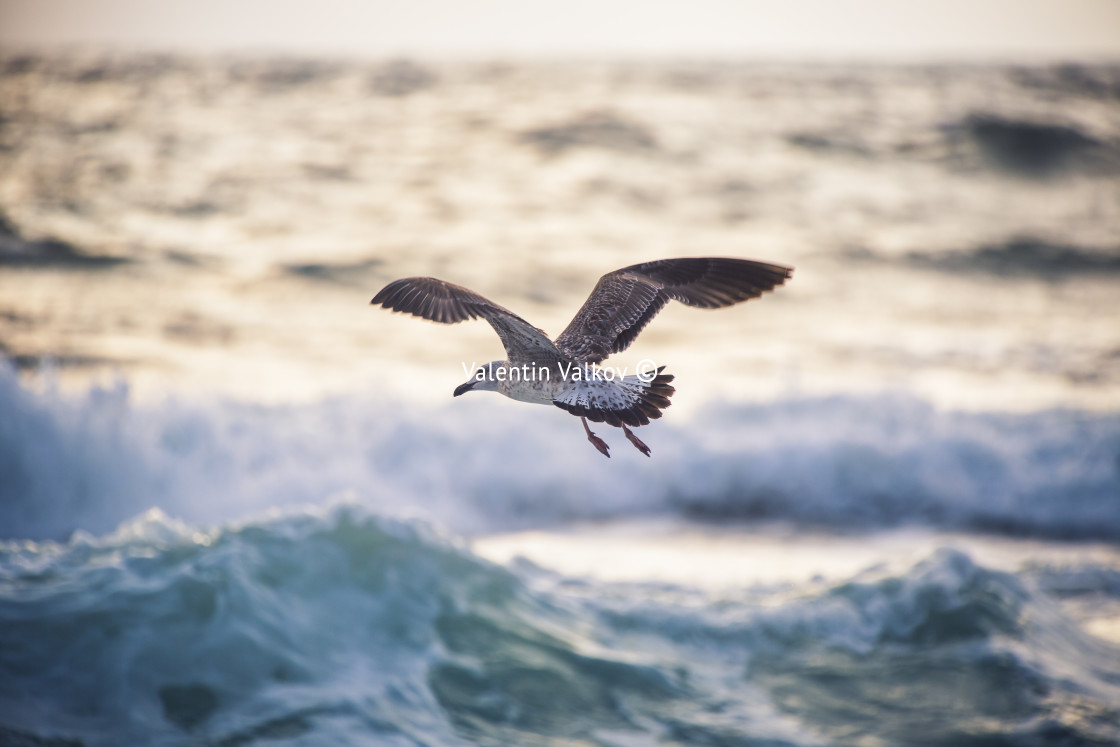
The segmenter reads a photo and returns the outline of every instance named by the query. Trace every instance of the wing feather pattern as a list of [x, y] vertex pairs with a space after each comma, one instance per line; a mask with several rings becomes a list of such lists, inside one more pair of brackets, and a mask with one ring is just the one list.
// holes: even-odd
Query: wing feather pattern
[[633, 265], [604, 275], [598, 282], [587, 300], [555, 342], [559, 350], [581, 362], [598, 363], [610, 355], [625, 350], [652, 319], [672, 299], [690, 306], [711, 309], [725, 307], [755, 298], [785, 282], [792, 275], [792, 267], [743, 259], [721, 258], [680, 258], [654, 261]]
[[466, 288], [431, 277], [410, 277], [391, 282], [375, 295], [370, 304], [445, 324], [454, 324], [473, 319], [484, 319], [492, 326], [501, 339], [510, 364], [554, 362], [564, 357], [544, 332], [507, 309]]

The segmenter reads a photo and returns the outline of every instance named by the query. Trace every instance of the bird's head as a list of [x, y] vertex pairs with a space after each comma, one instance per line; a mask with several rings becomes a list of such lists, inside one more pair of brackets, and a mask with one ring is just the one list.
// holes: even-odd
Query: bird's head
[[453, 395], [457, 397], [469, 391], [498, 391], [498, 382], [505, 378], [498, 372], [506, 367], [506, 361], [493, 361], [478, 368], [470, 379], [456, 388]]

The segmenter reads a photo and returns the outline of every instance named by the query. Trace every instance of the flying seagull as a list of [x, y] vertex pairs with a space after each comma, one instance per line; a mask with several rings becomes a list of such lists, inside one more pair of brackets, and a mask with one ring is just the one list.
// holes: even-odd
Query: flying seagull
[[456, 397], [468, 391], [497, 391], [517, 401], [554, 405], [580, 417], [588, 439], [604, 456], [610, 457], [608, 445], [590, 430], [587, 419], [621, 428], [629, 441], [647, 457], [651, 449], [629, 430], [661, 417], [661, 411], [670, 405], [672, 375], [662, 374], [664, 367], [630, 376], [613, 376], [596, 366], [612, 354], [625, 350], [649, 322], [670, 300], [705, 309], [722, 308], [752, 299], [784, 283], [793, 273], [790, 267], [744, 259], [722, 258], [682, 258], [658, 260], [629, 266], [604, 275], [566, 329], [555, 340], [514, 313], [468, 289], [431, 277], [410, 277], [391, 282], [375, 295], [370, 304], [445, 324], [455, 324], [469, 319], [484, 318], [500, 336], [508, 358], [481, 366], [469, 380], [453, 390]]

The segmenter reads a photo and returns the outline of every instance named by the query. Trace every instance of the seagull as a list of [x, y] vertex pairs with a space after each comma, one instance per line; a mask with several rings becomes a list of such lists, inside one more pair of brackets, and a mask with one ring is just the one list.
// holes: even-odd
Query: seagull
[[755, 298], [783, 284], [793, 273], [792, 267], [751, 260], [732, 258], [679, 258], [657, 260], [628, 266], [603, 275], [569, 325], [555, 340], [513, 312], [462, 286], [429, 277], [409, 277], [390, 282], [373, 297], [370, 304], [444, 324], [455, 324], [471, 319], [484, 319], [493, 327], [503, 343], [508, 359], [493, 361], [477, 369], [472, 377], [453, 391], [455, 397], [470, 391], [496, 391], [516, 401], [553, 405], [581, 418], [588, 441], [609, 459], [609, 446], [591, 431], [587, 420], [621, 428], [629, 441], [648, 458], [652, 450], [630, 430], [660, 418], [675, 391], [672, 375], [662, 373], [664, 366], [627, 375], [599, 366], [609, 355], [626, 350], [652, 318], [672, 300], [701, 309], [723, 308]]

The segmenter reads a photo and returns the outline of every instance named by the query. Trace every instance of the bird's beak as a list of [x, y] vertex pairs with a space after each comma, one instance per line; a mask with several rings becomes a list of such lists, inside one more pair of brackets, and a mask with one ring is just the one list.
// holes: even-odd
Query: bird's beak
[[473, 378], [458, 386], [453, 392], [453, 396], [457, 397], [472, 389], [477, 384], [477, 380]]

